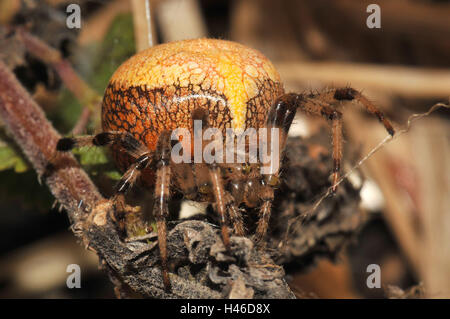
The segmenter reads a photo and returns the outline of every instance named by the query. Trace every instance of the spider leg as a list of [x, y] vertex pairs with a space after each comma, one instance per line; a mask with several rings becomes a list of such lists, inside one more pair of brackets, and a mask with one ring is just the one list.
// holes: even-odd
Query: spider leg
[[384, 125], [385, 128], [392, 137], [395, 133], [395, 130], [390, 122], [380, 110], [366, 97], [362, 94], [356, 90], [348, 87], [349, 88], [339, 88], [334, 90], [334, 94], [333, 99], [340, 101], [345, 100], [350, 101], [355, 100], [362, 104], [366, 109], [370, 113], [376, 116], [380, 122]]
[[333, 168], [332, 179], [333, 183], [332, 190], [335, 193], [337, 189], [337, 185], [339, 178], [340, 169], [342, 158], [342, 143], [343, 139], [342, 132], [342, 115], [339, 111], [335, 111], [332, 116], [331, 123], [332, 121], [332, 140], [333, 150], [332, 154], [333, 160]]
[[383, 125], [389, 134], [393, 136], [395, 132], [391, 124], [381, 111], [363, 95], [355, 89], [346, 87], [348, 88], [338, 88], [321, 92], [306, 94], [297, 94], [291, 93], [283, 95], [278, 98], [269, 114], [268, 121], [268, 125], [275, 124], [279, 127], [283, 127], [283, 132], [287, 135], [293, 119], [292, 110], [293, 106], [303, 113], [321, 116], [330, 121], [332, 129], [333, 161], [333, 171], [332, 175], [333, 183], [332, 192], [337, 191], [337, 183], [339, 179], [339, 173], [341, 165], [342, 155], [342, 127], [343, 115], [337, 108], [337, 104], [342, 101], [350, 101], [355, 100], [362, 104], [370, 114], [374, 114]]
[[124, 203], [124, 195], [128, 189], [135, 184], [141, 173], [142, 169], [148, 166], [149, 163], [152, 156], [146, 147], [132, 135], [126, 132], [103, 132], [96, 135], [90, 135], [65, 138], [61, 138], [58, 142], [56, 147], [57, 151], [66, 152], [78, 147], [89, 146], [100, 146], [117, 145], [123, 149], [135, 159], [133, 163], [124, 174], [116, 186], [112, 200], [115, 205]]
[[229, 215], [230, 221], [233, 225], [234, 230], [236, 235], [239, 236], [244, 236], [245, 234], [243, 218], [241, 213], [235, 203], [234, 199], [230, 193], [226, 191], [225, 192], [225, 203], [227, 211]]
[[125, 203], [125, 194], [136, 182], [141, 175], [141, 171], [149, 165], [153, 155], [147, 152], [143, 154], [138, 158], [134, 162], [127, 170], [123, 175], [115, 187], [115, 191], [111, 199], [111, 200], [115, 207], [113, 217], [118, 226], [121, 231], [125, 231], [124, 209]]
[[[266, 142], [270, 145], [275, 142], [274, 147], [278, 147], [278, 154], [282, 154], [287, 139], [287, 135], [297, 110], [297, 96], [294, 94], [286, 94], [277, 99], [269, 112], [266, 123], [268, 131], [267, 135], [268, 141]], [[261, 243], [267, 231], [270, 219], [274, 197], [274, 188], [279, 185], [280, 161], [281, 156], [276, 159], [278, 162], [275, 167], [273, 161], [268, 161], [264, 156], [271, 157], [272, 148], [268, 147], [269, 154], [263, 154], [263, 158], [264, 166], [272, 166], [269, 170], [269, 174], [264, 175], [256, 192], [259, 194], [260, 201], [261, 203], [259, 207], [259, 218], [255, 235], [255, 243]], [[279, 140], [277, 141], [271, 141], [271, 134], [270, 132], [272, 128], [279, 129]]]
[[117, 184], [115, 190], [115, 196], [120, 194], [124, 194], [135, 184], [141, 173], [141, 171], [149, 165], [151, 158], [151, 154], [147, 152], [143, 154], [138, 158], [136, 160], [127, 170]]
[[168, 206], [168, 202], [170, 198], [170, 182], [171, 174], [170, 157], [171, 153], [170, 138], [170, 131], [163, 131], [158, 140], [155, 158], [157, 158], [156, 165], [156, 181], [154, 193], [154, 201], [153, 214], [156, 220], [157, 228], [159, 251], [160, 251], [162, 270], [163, 281], [166, 290], [169, 291], [171, 288], [170, 280], [168, 274], [168, 268], [167, 261], [168, 257], [167, 250], [167, 234], [166, 219], [169, 213]]
[[[201, 178], [202, 182], [202, 185], [206, 185], [205, 180], [208, 179], [212, 184], [212, 192], [214, 195], [216, 209], [220, 216], [222, 238], [227, 251], [230, 247], [229, 230], [227, 224], [227, 212], [225, 198], [225, 192], [220, 169], [216, 163], [211, 163], [209, 164], [196, 164], [196, 178], [197, 184]], [[192, 113], [192, 121], [202, 121], [202, 130], [196, 130], [196, 128], [193, 124], [194, 135], [197, 136], [202, 133], [202, 131], [208, 128], [208, 111], [197, 107]], [[209, 176], [202, 174], [202, 166], [206, 166]]]
[[[197, 183], [201, 180], [203, 181], [202, 185], [204, 184], [206, 176], [211, 184], [215, 202], [215, 207], [220, 216], [222, 238], [226, 249], [230, 250], [230, 244], [228, 222], [229, 217], [232, 221], [237, 235], [242, 236], [244, 232], [242, 217], [236, 206], [232, 197], [225, 189], [220, 166], [214, 162], [213, 163], [203, 164], [195, 164], [197, 168], [196, 171], [196, 177]], [[194, 110], [192, 114], [192, 120], [202, 120], [202, 129], [208, 129], [208, 114], [206, 110], [198, 108]], [[201, 165], [206, 165], [208, 176], [201, 174], [203, 170]], [[201, 133], [194, 130], [194, 135], [197, 135]]]
[[272, 209], [272, 205], [274, 198], [274, 188], [270, 186], [266, 185], [261, 185], [259, 192], [261, 200], [261, 204], [259, 208], [259, 218], [255, 235], [255, 243], [261, 243], [267, 231], [271, 214]]
[[222, 177], [221, 170], [217, 163], [206, 164], [202, 163], [196, 163], [193, 167], [195, 174], [196, 183], [198, 186], [199, 193], [206, 194], [212, 194], [215, 205], [215, 210], [220, 214], [222, 236], [225, 246], [229, 249], [229, 241], [228, 218], [233, 225], [234, 231], [236, 235], [241, 236], [245, 234], [242, 215], [236, 205], [233, 197], [224, 187], [224, 181]]
[[216, 208], [219, 213], [221, 220], [221, 226], [222, 238], [225, 246], [228, 250], [230, 249], [229, 230], [227, 224], [227, 204], [225, 195], [225, 191], [223, 185], [223, 181], [221, 175], [220, 169], [216, 163], [211, 163], [213, 164], [208, 165], [215, 201]]
[[281, 95], [278, 99], [277, 99], [269, 111], [268, 116], [266, 122], [266, 126], [268, 129], [275, 128], [281, 129], [279, 136], [280, 136], [279, 147], [280, 151], [283, 150], [286, 142], [288, 133], [294, 118], [297, 111], [297, 106], [299, 95], [292, 93]]
[[136, 158], [142, 155], [143, 153], [148, 152], [147, 148], [131, 134], [127, 132], [103, 132], [96, 135], [92, 135], [72, 137], [61, 138], [57, 143], [56, 150], [62, 152], [66, 152], [78, 147], [87, 146], [106, 146], [115, 144], [121, 147], [131, 155]]

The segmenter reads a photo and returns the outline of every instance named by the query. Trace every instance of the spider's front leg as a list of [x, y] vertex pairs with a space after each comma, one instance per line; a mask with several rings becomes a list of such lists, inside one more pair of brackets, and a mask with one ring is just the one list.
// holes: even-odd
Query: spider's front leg
[[86, 146], [102, 146], [117, 145], [123, 149], [129, 154], [135, 158], [139, 158], [143, 154], [149, 150], [131, 134], [127, 132], [103, 132], [95, 135], [91, 135], [71, 137], [62, 138], [57, 142], [56, 150], [62, 152], [66, 152], [71, 150], [75, 148]]
[[[333, 183], [332, 189], [335, 193], [339, 179], [339, 175], [342, 157], [342, 128], [343, 114], [336, 108], [341, 101], [350, 101], [355, 100], [362, 104], [368, 112], [375, 115], [384, 126], [390, 135], [394, 135], [394, 129], [389, 121], [380, 110], [363, 95], [359, 92], [352, 88], [337, 88], [330, 90], [308, 94], [299, 94], [291, 93], [282, 95], [276, 100], [268, 114], [266, 125], [267, 129], [274, 128], [279, 128], [278, 152], [281, 155], [286, 143], [288, 133], [297, 110], [307, 114], [317, 115], [323, 117], [331, 122], [333, 151], [332, 155], [333, 159], [333, 171], [332, 175]], [[260, 207], [260, 217], [256, 233], [256, 239], [261, 240], [266, 233], [271, 211], [271, 203], [273, 199], [273, 187], [277, 186], [279, 182], [279, 162], [273, 167], [273, 161], [262, 161], [269, 164], [264, 164], [269, 169], [269, 173], [263, 177], [264, 182], [259, 191], [262, 203]]]
[[[127, 170], [122, 176], [115, 188], [115, 192], [111, 199], [114, 205], [117, 207], [121, 205], [124, 206], [125, 202], [125, 194], [131, 187], [135, 185], [141, 174], [142, 170], [149, 166], [151, 162], [152, 158], [152, 154], [148, 152], [145, 152], [134, 161], [134, 162]], [[122, 220], [121, 216], [116, 216], [117, 220]], [[118, 210], [120, 213], [124, 209], [115, 210], [117, 215]], [[122, 225], [119, 224], [119, 228], [123, 229]]]
[[96, 135], [91, 135], [71, 137], [62, 138], [57, 142], [56, 150], [60, 152], [66, 152], [78, 147], [89, 146], [107, 146], [115, 144], [132, 156], [135, 160], [134, 162], [123, 175], [116, 187], [115, 193], [112, 198], [114, 205], [123, 204], [124, 200], [124, 195], [128, 189], [134, 185], [143, 169], [148, 166], [151, 156], [146, 147], [132, 135], [126, 132], [103, 132]]
[[215, 200], [216, 211], [217, 210], [220, 216], [222, 237], [224, 244], [227, 250], [231, 249], [230, 248], [229, 230], [227, 224], [228, 224], [227, 207], [226, 209], [228, 203], [226, 202], [225, 191], [223, 185], [223, 181], [221, 175], [220, 169], [216, 163], [211, 163], [208, 167], [210, 174], [210, 178], [212, 182], [212, 186]]
[[[255, 237], [256, 243], [261, 243], [267, 231], [272, 209], [272, 203], [274, 199], [274, 191], [280, 182], [279, 177], [282, 154], [285, 146], [289, 129], [296, 113], [296, 96], [291, 94], [286, 94], [277, 99], [270, 110], [266, 122], [266, 141], [259, 141], [259, 147], [261, 148], [263, 144], [267, 144], [265, 148], [267, 152], [262, 151], [262, 167], [265, 171], [260, 184], [255, 186], [260, 199], [259, 216]], [[278, 130], [278, 140], [272, 140], [272, 130]], [[278, 156], [274, 156], [273, 150], [277, 151]]]
[[[358, 101], [370, 113], [376, 116], [383, 125], [389, 134], [393, 136], [395, 132], [392, 125], [382, 112], [367, 98], [355, 89], [347, 87], [345, 88], [337, 88], [309, 94], [286, 94], [279, 98], [277, 103], [280, 103], [280, 100], [289, 100], [291, 104], [295, 105], [298, 110], [304, 113], [314, 115], [321, 116], [331, 122], [332, 132], [332, 140], [333, 150], [332, 154], [333, 160], [333, 169], [332, 178], [333, 182], [332, 191], [335, 192], [339, 181], [339, 174], [341, 166], [342, 154], [342, 145], [343, 137], [342, 132], [343, 114], [337, 108], [341, 101]], [[286, 122], [285, 128], [287, 133], [293, 120]], [[283, 109], [279, 107], [278, 112], [281, 119]]]
[[60, 139], [57, 144], [57, 151], [64, 152], [69, 151], [75, 148], [85, 146], [100, 146], [117, 145], [136, 159], [134, 162], [123, 175], [116, 187], [116, 191], [112, 199], [115, 205], [122, 200], [126, 191], [132, 187], [138, 179], [142, 170], [154, 162], [157, 168], [156, 173], [156, 180], [154, 197], [155, 201], [153, 212], [156, 219], [158, 236], [158, 241], [162, 266], [162, 272], [164, 285], [166, 290], [170, 290], [170, 281], [168, 276], [167, 257], [167, 232], [165, 219], [168, 217], [168, 203], [170, 192], [170, 154], [171, 150], [170, 143], [170, 132], [164, 132], [160, 135], [155, 153], [150, 153], [146, 147], [129, 133], [125, 132], [104, 132], [96, 135], [74, 137]]
[[[211, 182], [212, 190], [211, 190], [214, 196], [214, 205], [216, 210], [220, 216], [222, 239], [227, 250], [230, 250], [230, 239], [228, 223], [230, 217], [233, 223], [237, 236], [243, 236], [244, 232], [243, 221], [239, 211], [235, 204], [233, 198], [225, 189], [221, 170], [218, 163], [213, 162], [205, 164], [209, 176], [202, 176], [203, 167], [202, 169], [200, 164], [196, 164], [200, 174], [196, 174], [197, 183], [199, 182], [198, 178], [201, 177], [205, 178]], [[194, 134], [197, 135], [202, 134], [208, 127], [208, 112], [204, 109], [198, 108], [193, 111], [192, 115]], [[195, 131], [196, 127], [194, 121], [202, 121], [202, 131]], [[216, 154], [218, 157], [223, 156], [223, 154]]]
[[163, 281], [166, 290], [169, 291], [171, 288], [170, 280], [168, 274], [168, 268], [167, 261], [168, 257], [167, 248], [167, 232], [166, 219], [169, 214], [168, 204], [170, 197], [171, 169], [170, 161], [171, 151], [171, 145], [170, 143], [171, 131], [163, 131], [159, 137], [155, 154], [156, 174], [156, 182], [154, 192], [154, 197], [153, 216], [155, 217], [157, 226], [158, 242], [161, 260]]

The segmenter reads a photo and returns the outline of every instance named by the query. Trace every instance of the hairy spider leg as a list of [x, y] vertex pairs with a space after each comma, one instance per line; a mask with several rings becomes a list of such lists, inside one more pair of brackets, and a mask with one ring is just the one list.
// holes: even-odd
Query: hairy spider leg
[[112, 200], [114, 204], [124, 202], [123, 196], [129, 188], [133, 186], [140, 175], [142, 169], [148, 166], [151, 156], [146, 147], [129, 133], [125, 132], [103, 132], [96, 135], [91, 135], [72, 137], [61, 138], [57, 143], [56, 150], [62, 152], [66, 152], [78, 147], [89, 146], [103, 146], [116, 145], [136, 159], [133, 163], [123, 175], [116, 187]]
[[135, 184], [141, 172], [141, 170], [147, 167], [151, 158], [151, 154], [146, 147], [129, 133], [125, 132], [103, 132], [96, 135], [91, 135], [72, 137], [61, 138], [58, 142], [56, 147], [57, 151], [66, 152], [78, 147], [89, 146], [102, 146], [117, 145], [136, 159], [124, 174], [116, 186], [114, 194], [112, 198], [113, 203], [116, 204], [124, 201], [123, 197], [127, 190]]
[[121, 200], [128, 189], [134, 185], [140, 174], [141, 170], [147, 167], [151, 161], [156, 163], [156, 180], [154, 194], [155, 201], [153, 211], [157, 224], [158, 242], [161, 259], [162, 274], [164, 286], [167, 291], [171, 290], [171, 286], [168, 274], [167, 257], [167, 230], [165, 221], [168, 215], [168, 202], [170, 195], [170, 132], [167, 131], [160, 134], [156, 150], [153, 154], [149, 153], [147, 148], [143, 145], [130, 134], [125, 132], [105, 132], [92, 136], [85, 136], [69, 138], [63, 138], [58, 141], [57, 146], [57, 151], [68, 151], [74, 148], [84, 146], [97, 146], [118, 145], [137, 159], [128, 169], [123, 175], [116, 187], [116, 192], [113, 198], [113, 202], [117, 202]]
[[[208, 179], [211, 183], [211, 190], [214, 195], [214, 205], [217, 212], [219, 213], [221, 226], [222, 239], [227, 250], [230, 250], [230, 245], [228, 223], [225, 201], [223, 182], [219, 168], [215, 162], [210, 164], [196, 164], [198, 169], [196, 178], [203, 177], [203, 179], [209, 178]], [[209, 114], [205, 109], [197, 108], [192, 113], [193, 125], [194, 121], [202, 121], [201, 131], [196, 129], [196, 126], [193, 126], [194, 135], [200, 135], [201, 139], [203, 135], [203, 131], [207, 129], [209, 125]], [[206, 166], [208, 170], [208, 177], [200, 173], [200, 169], [202, 166]], [[205, 181], [201, 181], [201, 186], [205, 184]], [[196, 182], [200, 182], [198, 178]]]
[[[268, 115], [266, 128], [276, 127], [281, 128], [279, 141], [280, 153], [284, 149], [287, 138], [287, 135], [297, 110], [306, 114], [322, 116], [331, 122], [333, 153], [332, 151], [333, 163], [332, 181], [333, 181], [332, 191], [336, 192], [341, 165], [343, 136], [342, 131], [343, 123], [342, 114], [337, 108], [339, 102], [355, 100], [362, 104], [369, 113], [374, 114], [383, 125], [389, 134], [393, 136], [395, 132], [392, 125], [380, 110], [363, 95], [359, 92], [352, 88], [339, 88], [307, 94], [300, 94], [290, 93], [280, 96], [273, 105]], [[259, 219], [256, 235], [256, 239], [261, 240], [266, 233], [271, 211], [271, 201], [273, 201], [273, 191], [261, 190], [262, 205], [260, 207], [260, 221]], [[277, 170], [270, 174], [265, 176], [266, 185], [271, 185], [276, 186], [279, 182], [279, 171]]]
[[299, 110], [304, 113], [309, 114], [318, 115], [323, 117], [331, 122], [332, 132], [332, 140], [333, 150], [332, 154], [333, 160], [333, 169], [332, 178], [333, 182], [332, 191], [336, 192], [337, 188], [337, 184], [341, 167], [343, 138], [342, 131], [343, 115], [337, 108], [341, 101], [350, 101], [355, 100], [362, 104], [369, 113], [374, 114], [383, 125], [390, 135], [394, 136], [394, 130], [391, 124], [380, 110], [363, 95], [353, 88], [347, 87], [345, 88], [338, 88], [307, 94], [299, 94], [297, 98], [297, 105]]
[[131, 134], [127, 132], [103, 132], [95, 135], [91, 135], [71, 137], [61, 138], [58, 142], [56, 148], [57, 151], [66, 152], [71, 150], [75, 148], [86, 146], [103, 146], [116, 145], [122, 148], [128, 153], [135, 158], [138, 158], [149, 150]]
[[[278, 147], [279, 163], [273, 163], [273, 159], [269, 161], [263, 158], [263, 162], [265, 166], [277, 164], [270, 169], [270, 174], [265, 175], [262, 183], [258, 187], [258, 192], [260, 199], [259, 214], [259, 218], [255, 235], [255, 241], [260, 244], [267, 231], [271, 214], [274, 197], [274, 190], [279, 184], [280, 164], [281, 154], [285, 147], [288, 132], [296, 113], [296, 104], [297, 96], [294, 94], [286, 94], [279, 97], [272, 106], [270, 110], [266, 121], [268, 150], [268, 154], [262, 155], [271, 157], [272, 143], [275, 142], [273, 147]], [[279, 130], [279, 141], [272, 141], [271, 130], [274, 128]]]
[[370, 100], [361, 93], [354, 89], [350, 87], [345, 88], [339, 88], [334, 90], [333, 98], [338, 101], [342, 101], [345, 100], [350, 101], [355, 100], [359, 102], [368, 112], [376, 116], [378, 119], [384, 126], [388, 133], [394, 137], [395, 131], [392, 125], [389, 120], [385, 117], [384, 113], [379, 110]]
[[156, 173], [156, 180], [154, 192], [154, 198], [153, 215], [155, 218], [157, 226], [158, 242], [161, 260], [163, 281], [166, 291], [170, 291], [171, 285], [168, 273], [168, 266], [167, 262], [168, 258], [167, 245], [167, 231], [166, 220], [169, 214], [168, 204], [170, 197], [171, 167], [170, 163], [171, 149], [170, 139], [171, 133], [170, 131], [163, 131], [158, 139], [155, 155]]
[[111, 199], [115, 207], [114, 217], [116, 222], [117, 222], [120, 230], [125, 230], [125, 222], [124, 217], [125, 209], [123, 209], [125, 202], [125, 195], [128, 190], [134, 186], [141, 175], [142, 170], [148, 167], [152, 162], [153, 157], [153, 153], [148, 152], [143, 154], [136, 159], [134, 161], [125, 172], [115, 187], [115, 191]]
[[[212, 187], [212, 192], [214, 196], [214, 203], [215, 208], [219, 214], [220, 218], [222, 238], [226, 249], [230, 249], [229, 229], [228, 226], [229, 219], [232, 221], [234, 228], [236, 234], [240, 236], [244, 235], [244, 230], [242, 217], [239, 212], [231, 195], [225, 190], [224, 183], [220, 167], [216, 162], [206, 164], [209, 173], [208, 177]], [[208, 114], [206, 110], [198, 108], [194, 110], [192, 114], [192, 120], [202, 120], [202, 129], [204, 130], [208, 128]], [[194, 134], [198, 134], [201, 132], [194, 132]]]
[[243, 219], [242, 214], [239, 210], [235, 203], [235, 201], [233, 197], [229, 192], [225, 190], [224, 193], [225, 204], [231, 224], [233, 224], [234, 233], [238, 236], [244, 236], [245, 234], [244, 222]]
[[135, 184], [138, 179], [140, 175], [142, 170], [149, 166], [149, 164], [151, 161], [153, 154], [146, 152], [137, 158], [133, 164], [132, 164], [122, 176], [116, 186], [115, 191], [115, 196], [120, 194], [124, 194]]

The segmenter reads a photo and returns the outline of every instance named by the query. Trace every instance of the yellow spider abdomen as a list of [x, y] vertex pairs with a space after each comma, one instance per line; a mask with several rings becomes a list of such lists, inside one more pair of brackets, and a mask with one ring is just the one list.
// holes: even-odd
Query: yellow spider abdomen
[[158, 136], [163, 131], [182, 127], [190, 129], [191, 125], [191, 114], [194, 109], [199, 107], [207, 109], [209, 113], [209, 125], [224, 130], [231, 127], [237, 134], [250, 127], [258, 128], [264, 125], [267, 113], [275, 99], [284, 92], [279, 75], [270, 61], [258, 51], [234, 42], [214, 39], [195, 39], [161, 44], [138, 53], [121, 65], [113, 75], [105, 92], [102, 111], [103, 131], [128, 131], [152, 150], [156, 147]]

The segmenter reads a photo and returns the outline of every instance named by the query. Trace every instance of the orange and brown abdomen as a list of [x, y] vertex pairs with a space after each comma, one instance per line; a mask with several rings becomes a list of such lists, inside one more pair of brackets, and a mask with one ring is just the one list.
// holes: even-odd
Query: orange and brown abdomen
[[[209, 39], [198, 39], [175, 42], [159, 45], [136, 54], [119, 67], [112, 77], [105, 92], [102, 109], [102, 125], [104, 131], [127, 131], [131, 133], [151, 150], [155, 149], [159, 134], [164, 130], [172, 130], [179, 127], [190, 128], [192, 111], [199, 107], [207, 109], [209, 113], [209, 125], [221, 129], [232, 128], [237, 133], [251, 127], [258, 128], [264, 126], [267, 113], [273, 102], [284, 91], [279, 76], [271, 62], [257, 51], [234, 42]], [[119, 165], [123, 170], [128, 161], [119, 161]]]

